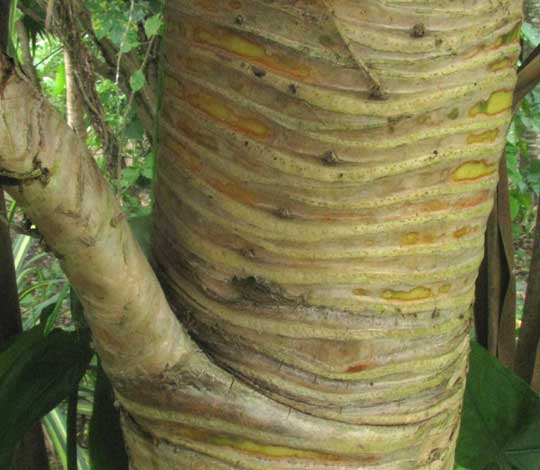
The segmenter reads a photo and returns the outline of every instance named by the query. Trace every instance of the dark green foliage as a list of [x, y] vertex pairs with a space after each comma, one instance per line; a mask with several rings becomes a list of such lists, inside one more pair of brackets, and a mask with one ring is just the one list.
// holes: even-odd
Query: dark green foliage
[[470, 365], [463, 408], [461, 429], [458, 442], [457, 459], [460, 465], [472, 470], [540, 470], [540, 397], [534, 393], [528, 385], [508, 369], [504, 367], [484, 349], [472, 341], [471, 346]]
[[118, 410], [114, 407], [114, 393], [110, 382], [104, 373], [101, 367], [98, 367], [97, 379], [94, 397], [94, 408], [90, 424], [89, 435], [89, 452], [92, 470], [128, 470], [128, 460], [123, 437], [120, 425], [120, 419]]
[[35, 422], [55, 407], [72, 392], [84, 374], [92, 354], [88, 344], [88, 338], [83, 338], [75, 332], [68, 332], [58, 329], [53, 330], [49, 335], [44, 336], [42, 328], [38, 326], [20, 335], [9, 343], [9, 347], [0, 352], [0, 414], [1, 418], [0, 435], [0, 469], [8, 469], [14, 450], [21, 439]]

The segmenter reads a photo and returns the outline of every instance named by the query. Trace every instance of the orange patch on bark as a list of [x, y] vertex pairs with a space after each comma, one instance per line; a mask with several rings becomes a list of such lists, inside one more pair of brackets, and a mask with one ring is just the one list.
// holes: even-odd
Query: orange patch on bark
[[434, 242], [435, 238], [432, 234], [428, 233], [413, 232], [409, 232], [401, 235], [400, 240], [400, 244], [405, 246], [409, 245], [424, 244], [429, 244]]
[[208, 178], [209, 184], [221, 193], [226, 195], [239, 202], [243, 203], [247, 205], [251, 205], [255, 204], [256, 200], [252, 193], [241, 188], [239, 186], [237, 183], [225, 182], [221, 180], [214, 178]]
[[484, 190], [472, 196], [467, 197], [459, 199], [456, 203], [455, 206], [459, 208], [466, 208], [473, 207], [485, 201], [489, 198], [490, 192], [486, 190]]
[[354, 373], [363, 371], [368, 369], [373, 366], [369, 365], [371, 364], [364, 363], [360, 363], [350, 367], [346, 370], [346, 373]]
[[225, 124], [237, 131], [260, 139], [266, 139], [270, 137], [271, 131], [269, 127], [265, 125], [262, 121], [252, 117], [242, 115], [237, 112], [227, 103], [216, 97], [205, 94], [199, 93], [187, 96], [187, 101], [193, 106], [216, 120]]
[[453, 232], [453, 237], [459, 239], [469, 234], [476, 232], [476, 228], [474, 227], [469, 226], [465, 226]]
[[365, 296], [369, 295], [369, 292], [367, 290], [359, 288], [353, 290], [353, 294], [357, 296]]
[[449, 292], [451, 288], [451, 285], [449, 284], [445, 284], [439, 287], [439, 293], [441, 293], [445, 294]]
[[471, 134], [467, 137], [467, 144], [472, 144], [489, 142], [493, 142], [498, 137], [500, 130], [497, 128], [485, 131], [481, 133]]

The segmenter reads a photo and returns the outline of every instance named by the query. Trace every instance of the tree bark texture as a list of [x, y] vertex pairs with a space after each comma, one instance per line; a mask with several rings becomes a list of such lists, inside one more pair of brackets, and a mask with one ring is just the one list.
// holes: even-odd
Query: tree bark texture
[[[143, 257], [83, 145], [17, 73], [5, 65], [0, 127], [0, 171], [25, 183], [11, 190], [60, 258], [85, 307], [97, 346], [117, 393], [132, 470], [203, 469], [418, 470], [452, 469], [465, 378], [474, 284], [483, 252], [483, 236], [497, 181], [497, 169], [511, 112], [521, 14], [519, 1], [509, 0], [386, 0], [353, 1], [173, 0], [168, 2], [164, 58], [165, 76], [153, 257], [170, 302], [186, 328], [175, 322]], [[198, 344], [185, 335], [187, 328]]]
[[336, 436], [358, 431], [360, 441], [319, 442], [319, 431], [300, 445], [301, 427], [275, 416], [264, 417], [252, 406], [249, 417], [265, 420], [265, 433], [235, 416], [225, 418], [220, 427], [188, 421], [191, 412], [185, 404], [161, 406], [175, 430], [173, 442], [184, 448], [185, 460], [214, 468], [276, 468], [451, 468], [464, 381], [471, 307], [487, 217], [491, 209], [498, 164], [510, 115], [520, 13], [518, 2], [381, 2], [191, 1], [169, 1], [165, 56], [166, 77], [157, 190], [157, 216], [154, 244], [155, 259], [173, 306], [206, 352], [237, 379], [278, 403], [289, 407], [297, 418], [311, 421]]

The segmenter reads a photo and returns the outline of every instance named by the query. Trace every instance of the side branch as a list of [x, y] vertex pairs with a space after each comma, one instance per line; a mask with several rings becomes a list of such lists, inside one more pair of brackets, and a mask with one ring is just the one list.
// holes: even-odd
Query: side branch
[[[81, 140], [33, 87], [27, 78], [4, 57], [0, 58], [0, 174], [8, 174], [20, 183], [6, 188], [38, 227], [46, 242], [60, 260], [66, 273], [82, 301], [93, 333], [96, 347], [109, 374], [116, 377], [130, 377], [157, 374], [179, 362], [194, 347], [169, 307], [156, 277], [133, 236], [118, 204]], [[23, 175], [41, 175], [27, 178]]]

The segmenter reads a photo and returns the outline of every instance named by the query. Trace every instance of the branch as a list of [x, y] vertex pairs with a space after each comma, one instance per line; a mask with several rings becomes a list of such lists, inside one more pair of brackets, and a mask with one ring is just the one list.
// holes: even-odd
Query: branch
[[520, 330], [514, 367], [515, 372], [522, 377], [525, 381], [530, 382], [533, 376], [537, 354], [537, 350], [540, 346], [540, 240], [540, 210], [538, 210], [534, 233], [534, 241], [530, 266], [522, 318], [522, 325]]
[[513, 108], [516, 109], [520, 102], [540, 81], [540, 45], [538, 45], [525, 60], [518, 71], [518, 78], [514, 93]]
[[15, 27], [19, 39], [20, 45], [21, 55], [23, 62], [22, 67], [26, 74], [31, 80], [34, 86], [38, 89], [40, 89], [40, 84], [34, 64], [33, 57], [30, 48], [30, 40], [28, 36], [28, 33], [23, 23], [20, 20], [16, 22]]
[[88, 115], [95, 131], [100, 139], [106, 156], [109, 172], [114, 176], [120, 160], [120, 147], [115, 134], [105, 119], [103, 107], [98, 95], [96, 87], [96, 79], [91, 55], [87, 47], [84, 43], [77, 19], [78, 8], [72, 0], [56, 0], [54, 4], [54, 13], [51, 27], [60, 38], [70, 58], [75, 78]]
[[114, 377], [130, 377], [158, 374], [180, 361], [194, 347], [169, 307], [156, 277], [132, 234], [117, 202], [83, 143], [36, 90], [25, 76], [4, 56], [0, 56], [0, 172], [20, 180], [20, 186], [11, 186], [7, 189], [38, 227], [46, 242], [60, 260], [65, 272], [84, 305], [88, 322], [92, 330], [96, 347], [109, 374]]

